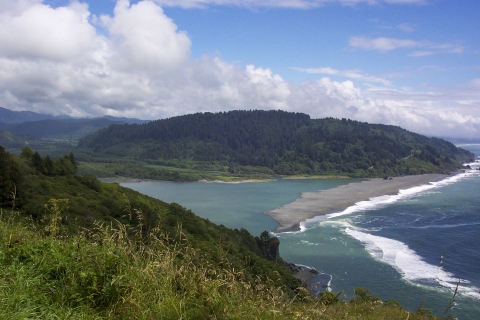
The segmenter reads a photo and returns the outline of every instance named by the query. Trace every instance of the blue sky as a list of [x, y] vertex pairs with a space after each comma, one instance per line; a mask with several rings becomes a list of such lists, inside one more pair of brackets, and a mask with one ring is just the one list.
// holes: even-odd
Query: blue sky
[[238, 109], [278, 109], [309, 114], [312, 118], [333, 117], [396, 125], [428, 135], [474, 138], [480, 135], [480, 0], [189, 0], [117, 1], [11, 0], [0, 5], [0, 106], [11, 109], [77, 116], [100, 116], [106, 114], [147, 119], [156, 119], [196, 112], [214, 112]]

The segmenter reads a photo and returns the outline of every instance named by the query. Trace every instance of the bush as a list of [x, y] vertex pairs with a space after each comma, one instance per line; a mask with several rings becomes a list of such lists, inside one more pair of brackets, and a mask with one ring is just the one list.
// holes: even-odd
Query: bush
[[332, 305], [337, 304], [340, 300], [340, 298], [339, 298], [342, 292], [338, 293], [339, 294], [334, 294], [328, 291], [324, 291], [326, 292], [320, 292], [318, 296], [321, 302], [325, 305]]

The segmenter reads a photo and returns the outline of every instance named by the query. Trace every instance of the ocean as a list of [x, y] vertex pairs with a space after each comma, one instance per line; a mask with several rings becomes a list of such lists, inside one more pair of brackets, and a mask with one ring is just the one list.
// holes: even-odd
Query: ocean
[[[400, 302], [405, 308], [415, 311], [420, 307], [430, 309], [434, 314], [442, 316], [449, 304], [458, 283], [458, 290], [453, 307], [448, 314], [462, 319], [480, 319], [480, 208], [480, 170], [472, 170], [430, 184], [405, 190], [397, 195], [380, 197], [358, 203], [342, 211], [309, 220], [301, 224], [301, 231], [275, 234], [280, 240], [280, 254], [285, 260], [314, 268], [323, 273], [331, 275], [330, 290], [335, 293], [342, 292], [342, 299], [350, 300], [356, 287], [368, 288], [372, 294], [384, 300], [391, 298]], [[275, 230], [276, 222], [264, 213], [299, 199], [302, 192], [311, 192], [328, 189], [352, 182], [352, 179], [334, 179], [290, 180], [278, 179], [271, 182], [231, 184], [196, 182], [190, 183], [156, 182], [122, 183], [122, 185], [167, 202], [176, 202], [213, 222], [233, 228], [245, 228], [255, 235], [259, 235], [263, 230]], [[480, 155], [480, 145], [462, 145], [462, 147]], [[480, 166], [480, 162], [471, 167]]]

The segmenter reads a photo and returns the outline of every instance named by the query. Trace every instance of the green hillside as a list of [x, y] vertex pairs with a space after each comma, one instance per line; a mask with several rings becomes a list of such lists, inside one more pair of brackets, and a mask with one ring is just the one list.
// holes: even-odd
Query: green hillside
[[[286, 285], [291, 291], [298, 286], [296, 280], [283, 267], [265, 259], [264, 248], [258, 245], [253, 236], [245, 230], [232, 230], [214, 224], [197, 216], [192, 212], [175, 203], [168, 204], [115, 184], [102, 183], [91, 175], [76, 176], [76, 163], [73, 154], [57, 159], [52, 159], [48, 156], [43, 158], [26, 147], [20, 157], [13, 156], [0, 147], [0, 162], [2, 169], [0, 183], [0, 205], [5, 208], [12, 208], [25, 215], [41, 226], [47, 225], [51, 212], [52, 199], [66, 205], [58, 219], [58, 235], [66, 236], [87, 229], [92, 229], [99, 223], [115, 226], [119, 224], [130, 225], [134, 228], [141, 228], [143, 237], [153, 229], [159, 227], [163, 233], [170, 235], [174, 239], [179, 236], [177, 227], [182, 226], [182, 235], [205, 256], [218, 263], [220, 258], [231, 260], [241, 264], [236, 267], [245, 267], [242, 263], [249, 260], [252, 266], [252, 277], [256, 277], [259, 273], [272, 275], [276, 272], [282, 274], [285, 278], [281, 285]], [[218, 244], [223, 241], [225, 257], [220, 257], [218, 252]]]
[[455, 147], [452, 143], [436, 138], [430, 138], [393, 126], [365, 123], [343, 119], [310, 119], [309, 115], [279, 111], [233, 111], [221, 113], [200, 113], [159, 120], [139, 125], [113, 125], [81, 140], [78, 147], [79, 157], [87, 162], [108, 162], [109, 157], [130, 161], [145, 162], [144, 170], [129, 170], [118, 167], [124, 175], [132, 174], [136, 176], [157, 178], [152, 166], [183, 168], [200, 171], [217, 171], [229, 174], [244, 173], [274, 175], [340, 175], [354, 177], [376, 177], [443, 172], [459, 168], [464, 161], [474, 156], [469, 152]]
[[[116, 184], [101, 183], [92, 175], [76, 176], [76, 160], [73, 154], [56, 159], [41, 156], [29, 149], [24, 149], [20, 157], [8, 153], [0, 145], [0, 285], [0, 319], [263, 319], [435, 319], [429, 311], [420, 307], [416, 312], [407, 312], [393, 299], [382, 303], [365, 289], [359, 287], [354, 296], [326, 293], [314, 298], [308, 293], [286, 268], [286, 264], [277, 254], [278, 240], [265, 233], [255, 238], [245, 230], [233, 230], [213, 224], [175, 203], [170, 204], [145, 196]], [[341, 298], [350, 302], [339, 303]]]

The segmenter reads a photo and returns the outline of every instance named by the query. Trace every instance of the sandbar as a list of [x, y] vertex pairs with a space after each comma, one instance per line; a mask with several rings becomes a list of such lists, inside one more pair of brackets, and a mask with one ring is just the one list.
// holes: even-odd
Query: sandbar
[[282, 232], [298, 230], [301, 222], [325, 214], [339, 211], [347, 208], [358, 202], [385, 195], [394, 195], [399, 193], [399, 191], [421, 185], [425, 185], [445, 178], [446, 174], [425, 174], [399, 177], [395, 177], [388, 180], [382, 179], [371, 179], [360, 182], [354, 182], [331, 189], [315, 192], [308, 192], [302, 193], [301, 197], [295, 201], [273, 210], [264, 213], [275, 219], [279, 223], [275, 232]]

